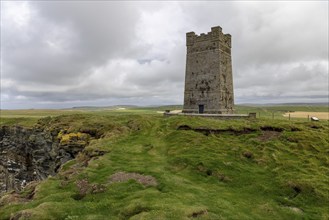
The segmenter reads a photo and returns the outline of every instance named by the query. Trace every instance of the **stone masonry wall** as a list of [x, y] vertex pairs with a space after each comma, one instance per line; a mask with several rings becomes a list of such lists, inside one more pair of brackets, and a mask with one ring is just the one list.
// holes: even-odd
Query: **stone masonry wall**
[[233, 113], [234, 100], [233, 91], [232, 66], [231, 59], [231, 35], [222, 33], [222, 29], [219, 27], [214, 27], [206, 34], [197, 35], [193, 32], [186, 33], [186, 43], [187, 47], [186, 66], [184, 102], [183, 113], [199, 113], [199, 106], [204, 105], [204, 113], [229, 114]]

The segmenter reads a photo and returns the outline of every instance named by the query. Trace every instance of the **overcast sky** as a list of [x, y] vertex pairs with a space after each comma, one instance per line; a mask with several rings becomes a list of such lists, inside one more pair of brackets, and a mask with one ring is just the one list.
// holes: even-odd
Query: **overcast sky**
[[206, 33], [214, 26], [222, 26], [223, 32], [232, 34], [232, 55], [235, 103], [328, 102], [328, 1], [253, 2], [232, 1], [208, 2], [186, 1], [182, 2], [76, 1], [31, 1], [27, 2], [11, 1], [1, 1], [1, 108], [58, 108], [91, 105], [95, 106], [131, 104], [138, 105], [153, 105], [182, 104], [183, 98], [186, 52], [185, 40], [186, 32]]

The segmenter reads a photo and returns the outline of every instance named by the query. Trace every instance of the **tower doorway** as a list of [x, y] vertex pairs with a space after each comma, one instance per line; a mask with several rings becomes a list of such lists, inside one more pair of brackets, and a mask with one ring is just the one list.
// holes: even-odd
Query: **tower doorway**
[[203, 114], [204, 112], [204, 105], [199, 105], [199, 114]]

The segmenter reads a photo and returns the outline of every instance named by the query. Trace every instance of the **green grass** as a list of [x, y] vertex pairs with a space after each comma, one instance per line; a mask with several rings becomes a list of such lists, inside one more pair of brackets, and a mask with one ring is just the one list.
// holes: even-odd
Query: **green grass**
[[[45, 118], [38, 122], [40, 126], [67, 128], [71, 133], [86, 128], [105, 133], [104, 138], [92, 141], [86, 151], [91, 152], [99, 150], [106, 151], [105, 155], [90, 160], [87, 167], [81, 166], [82, 155], [75, 160], [67, 163], [59, 174], [44, 181], [37, 187], [33, 199], [23, 203], [4, 204], [0, 209], [0, 219], [9, 219], [12, 213], [23, 211], [23, 217], [34, 219], [243, 219], [329, 219], [329, 212], [327, 208], [329, 201], [329, 126], [327, 121], [313, 122], [263, 118], [254, 120], [234, 120], [224, 121], [201, 118], [179, 117], [164, 118], [161, 114], [154, 113], [158, 110], [150, 108], [124, 111], [105, 111], [83, 112]], [[119, 183], [109, 183], [110, 176], [119, 171], [138, 173], [155, 177], [158, 182], [157, 186], [144, 186], [133, 180]], [[98, 193], [88, 192], [79, 198], [78, 180], [88, 180], [89, 184], [105, 187], [103, 191]], [[191, 128], [221, 129], [223, 133], [206, 135], [193, 130], [178, 130], [177, 128], [185, 124]], [[281, 132], [264, 131], [264, 127], [271, 127], [281, 130]], [[245, 129], [251, 130], [251, 132], [241, 133]], [[27, 125], [33, 126], [32, 119]], [[246, 157], [246, 153], [251, 154], [250, 158]], [[23, 197], [27, 192], [22, 192]]]

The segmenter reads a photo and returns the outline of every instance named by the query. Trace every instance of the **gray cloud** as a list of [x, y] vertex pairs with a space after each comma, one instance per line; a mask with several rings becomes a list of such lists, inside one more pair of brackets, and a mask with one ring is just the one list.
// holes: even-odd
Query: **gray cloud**
[[[28, 4], [32, 11], [27, 26], [13, 31], [10, 18], [6, 20], [3, 26], [4, 40], [3, 59], [5, 64], [8, 64], [13, 67], [9, 70], [4, 69], [3, 77], [8, 77], [32, 83], [38, 82], [48, 84], [71, 84], [75, 81], [79, 80], [89, 74], [89, 69], [105, 62], [112, 57], [119, 56], [128, 51], [130, 44], [134, 38], [134, 27], [138, 14], [132, 7], [124, 3], [122, 4], [106, 2], [62, 2], [54, 1], [52, 2], [29, 2]], [[24, 36], [20, 37], [20, 35], [23, 30]], [[125, 13], [120, 12], [121, 8]]]
[[146, 104], [181, 104], [183, 97], [185, 62], [185, 33], [191, 31], [198, 33], [208, 32], [211, 26], [221, 25], [224, 32], [233, 35], [233, 63], [235, 94], [237, 102], [272, 102], [326, 101], [328, 96], [328, 2], [249, 2], [150, 2], [74, 1], [42, 1], [38, 2], [2, 2], [1, 17], [1, 108], [62, 107], [77, 105]]

